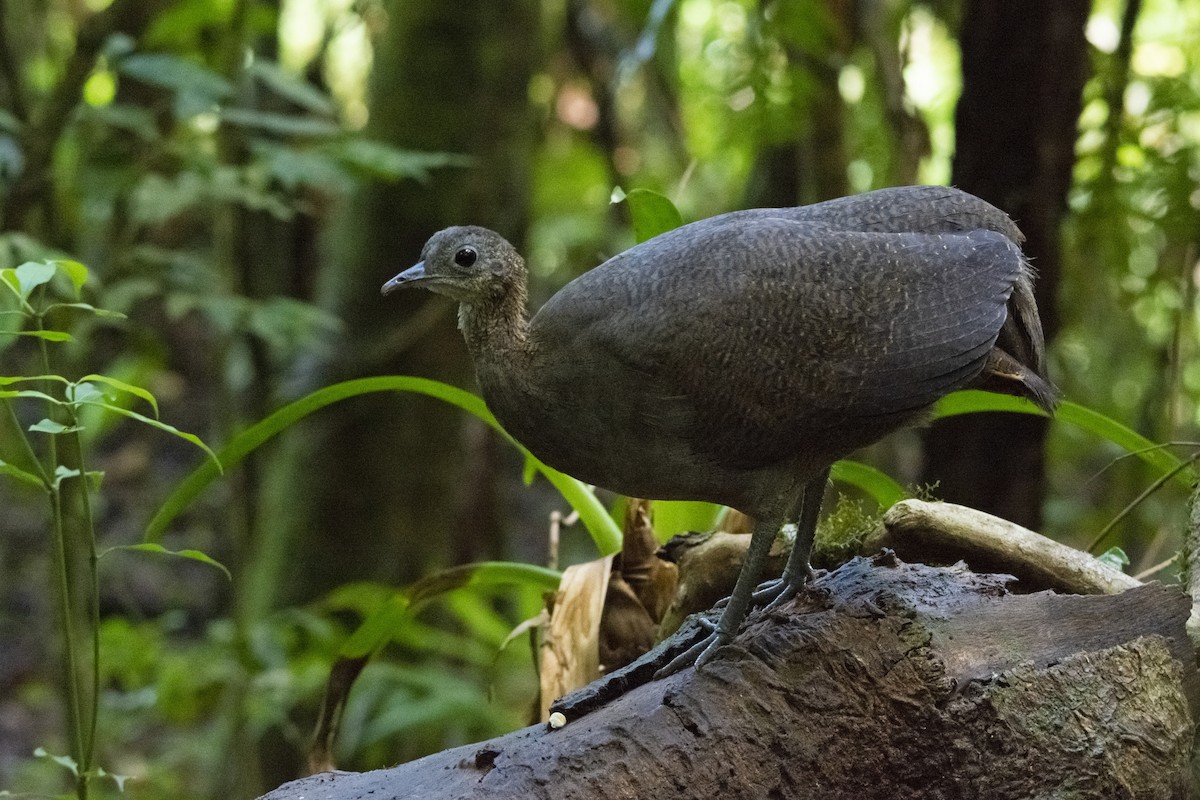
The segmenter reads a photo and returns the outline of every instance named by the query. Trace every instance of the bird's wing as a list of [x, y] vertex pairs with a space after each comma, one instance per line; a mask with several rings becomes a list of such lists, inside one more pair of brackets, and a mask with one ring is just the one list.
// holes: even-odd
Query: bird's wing
[[972, 379], [979, 372], [1006, 318], [1006, 303], [1025, 266], [1019, 249], [1005, 234], [984, 230], [961, 233], [870, 233], [834, 230], [824, 224], [763, 217], [731, 225], [682, 228], [626, 251], [568, 285], [536, 317], [544, 335], [555, 336], [555, 319], [571, 320], [571, 330], [559, 329], [558, 334], [577, 337], [578, 352], [593, 350], [639, 380], [616, 389], [663, 400], [662, 422], [691, 437], [695, 447], [718, 450], [727, 461], [753, 467], [780, 459], [819, 436], [853, 438], [858, 431], [886, 431]]

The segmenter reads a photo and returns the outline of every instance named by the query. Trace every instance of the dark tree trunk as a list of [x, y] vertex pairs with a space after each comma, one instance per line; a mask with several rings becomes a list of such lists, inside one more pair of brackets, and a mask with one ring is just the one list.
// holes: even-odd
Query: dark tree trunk
[[[419, 260], [422, 243], [437, 230], [457, 223], [490, 226], [519, 243], [527, 223], [529, 162], [535, 135], [526, 87], [538, 59], [539, 4], [534, 0], [509, 3], [406, 0], [390, 3], [386, 33], [377, 45], [368, 136], [403, 148], [462, 154], [470, 160], [462, 166], [435, 170], [427, 181], [371, 186], [362, 191], [339, 226], [334, 246], [336, 265], [323, 275], [317, 298], [347, 321], [341, 350], [321, 368], [320, 383], [370, 374], [412, 374], [471, 388], [475, 381], [451, 305], [445, 299], [419, 292], [381, 299], [378, 290], [385, 280]], [[467, 437], [462, 428], [473, 423], [457, 409], [429, 398], [391, 394], [361, 398], [323, 413], [311, 447], [295, 458], [295, 502], [312, 510], [295, 516], [305, 538], [304, 551], [321, 555], [295, 559], [294, 584], [309, 594], [352, 580], [406, 581], [459, 557], [495, 555], [495, 543], [476, 540], [497, 535], [496, 510], [490, 508], [490, 475], [465, 474]]]
[[1004, 576], [900, 563], [888, 554], [871, 559], [858, 558], [823, 576], [792, 605], [753, 617], [733, 645], [720, 651], [702, 674], [692, 669], [636, 687], [589, 713], [572, 718], [570, 697], [557, 706], [567, 710], [567, 725], [557, 731], [538, 726], [371, 773], [324, 773], [286, 785], [267, 796], [270, 800], [358, 798], [695, 798], [1018, 798], [1041, 797], [1185, 798], [1191, 795], [1190, 765], [1197, 695], [1196, 656], [1183, 628], [1191, 605], [1182, 593], [1152, 584], [1114, 595], [1008, 594]]
[[[1025, 249], [1040, 274], [1035, 293], [1048, 338], [1058, 327], [1057, 296], [1060, 266], [1060, 224], [1066, 211], [1083, 87], [1089, 72], [1084, 28], [1092, 6], [1088, 0], [972, 0], [967, 3], [961, 33], [963, 88], [956, 115], [957, 147], [953, 167], [953, 184], [1002, 208], [1015, 219], [1027, 238]], [[936, 494], [946, 500], [981, 509], [1035, 529], [1040, 523], [1045, 470], [1043, 448], [1048, 421], [1033, 416], [992, 414], [957, 417], [936, 423], [925, 437], [926, 461], [923, 482], [939, 482]]]

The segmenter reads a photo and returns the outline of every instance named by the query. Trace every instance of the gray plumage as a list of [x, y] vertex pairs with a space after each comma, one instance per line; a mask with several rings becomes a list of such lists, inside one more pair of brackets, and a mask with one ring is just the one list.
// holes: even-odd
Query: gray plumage
[[478, 227], [452, 227], [432, 236], [422, 252], [422, 263], [385, 284], [384, 292], [416, 283], [460, 301], [460, 321], [487, 404], [509, 432], [546, 463], [582, 480], [635, 497], [708, 500], [740, 509], [773, 530], [798, 514], [798, 497], [838, 459], [923, 415], [936, 400], [959, 388], [978, 386], [1024, 395], [1050, 410], [1055, 392], [1045, 377], [1042, 333], [1032, 292], [1032, 272], [1020, 249], [1021, 234], [1007, 215], [974, 196], [946, 187], [904, 187], [802, 207], [733, 212], [680, 227], [621, 253], [566, 285], [531, 318], [525, 314], [525, 265], [515, 250], [497, 234]]

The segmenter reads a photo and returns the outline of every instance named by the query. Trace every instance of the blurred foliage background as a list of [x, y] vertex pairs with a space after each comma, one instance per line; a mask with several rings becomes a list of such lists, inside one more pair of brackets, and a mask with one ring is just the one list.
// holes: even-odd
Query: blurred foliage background
[[[669, 195], [689, 220], [747, 206], [800, 204], [889, 185], [951, 182], [1006, 209], [1030, 237], [1055, 379], [1068, 397], [1191, 455], [1200, 422], [1197, 289], [1200, 268], [1200, 5], [1178, 0], [508, 0], [0, 0], [0, 268], [42, 259], [75, 258], [92, 270], [87, 302], [126, 315], [73, 320], [74, 340], [55, 347], [59, 375], [103, 373], [154, 391], [164, 420], [217, 447], [282, 404], [340, 379], [410, 373], [470, 388], [473, 378], [449, 303], [417, 292], [381, 302], [378, 286], [417, 259], [424, 239], [448, 224], [486, 224], [521, 245], [531, 264], [535, 305], [575, 275], [634, 243], [623, 205], [610, 203], [614, 188], [648, 187]], [[377, 393], [323, 409], [251, 456], [170, 526], [167, 546], [200, 549], [229, 566], [233, 580], [197, 562], [126, 553], [100, 562], [100, 763], [136, 798], [253, 796], [299, 774], [331, 659], [359, 621], [397, 588], [440, 568], [486, 559], [546, 563], [548, 512], [563, 503], [542, 484], [522, 485], [520, 456], [479, 421], [433, 399]], [[528, 646], [501, 646], [512, 627], [541, 608], [540, 592], [529, 586], [453, 592], [405, 624], [356, 685], [339, 740], [339, 767], [376, 768], [526, 724], [537, 686]], [[932, 494], [993, 511], [1083, 548], [1156, 478], [1146, 466], [1080, 430], [1007, 415], [975, 415], [895, 437], [862, 456], [906, 484], [938, 483]], [[0, 484], [0, 789], [49, 796], [69, 786], [65, 769], [35, 752], [66, 753], [46, 511], [36, 492], [12, 480]], [[105, 414], [82, 433], [104, 478], [94, 514], [101, 545], [138, 543], [162, 499], [204, 456], [185, 443]], [[1170, 484], [1136, 507], [1095, 547], [1122, 546], [1136, 575], [1157, 568], [1169, 579], [1183, 521], [1183, 489]], [[38, 375], [35, 346], [0, 315], [0, 375]], [[592, 557], [584, 533], [565, 531], [563, 561]], [[0, 429], [0, 459], [10, 461], [15, 435]]]

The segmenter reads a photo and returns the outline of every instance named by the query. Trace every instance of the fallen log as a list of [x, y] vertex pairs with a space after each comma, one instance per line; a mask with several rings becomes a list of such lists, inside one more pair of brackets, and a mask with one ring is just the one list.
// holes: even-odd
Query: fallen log
[[[1011, 798], [1054, 797], [1187, 798], [1193, 796], [1192, 749], [1200, 692], [1195, 652], [1183, 628], [1192, 603], [1183, 593], [1152, 583], [1111, 595], [1018, 594], [1007, 591], [1008, 576], [904, 563], [888, 555], [855, 559], [818, 578], [793, 604], [753, 615], [736, 640], [704, 668], [642, 683], [612, 698], [586, 690], [555, 705], [568, 719], [560, 730], [539, 725], [393, 767], [365, 773], [324, 773], [287, 784], [265, 796], [269, 800], [339, 800], [353, 798], [705, 798]], [[666, 642], [646, 659], [669, 657], [672, 645]], [[636, 662], [625, 671], [644, 676], [647, 667]]]

